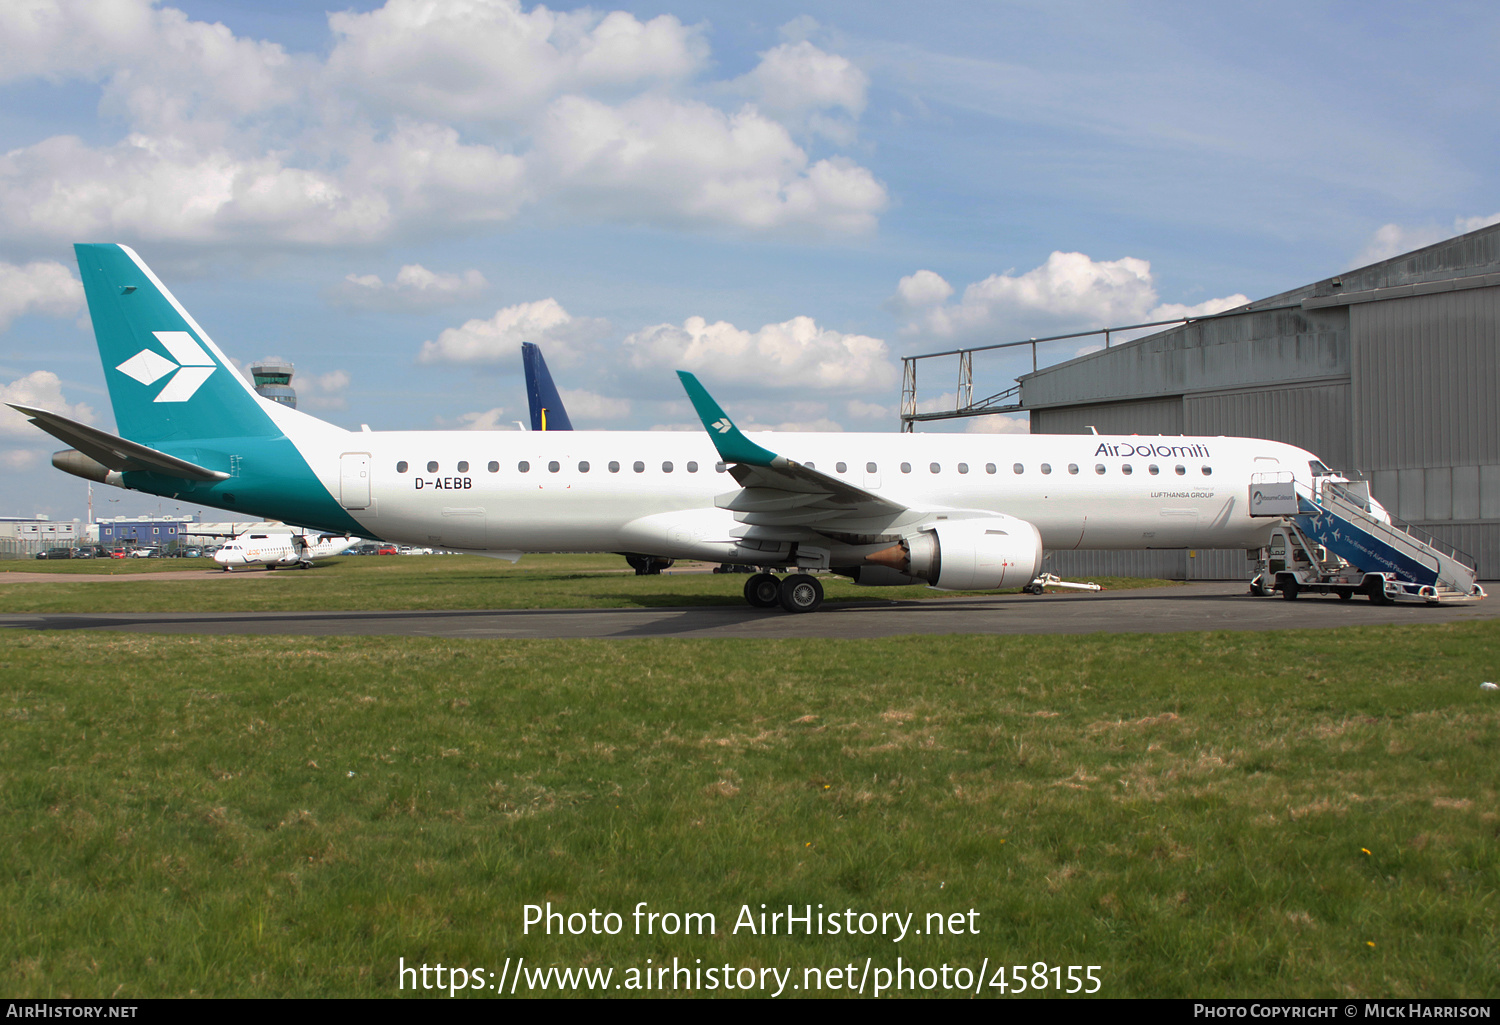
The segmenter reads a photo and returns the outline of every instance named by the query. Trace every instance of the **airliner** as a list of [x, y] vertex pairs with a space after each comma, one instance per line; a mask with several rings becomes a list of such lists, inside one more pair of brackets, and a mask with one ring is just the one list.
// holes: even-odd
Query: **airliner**
[[263, 565], [273, 569], [277, 566], [294, 566], [301, 569], [309, 569], [314, 560], [340, 555], [358, 541], [358, 537], [346, 535], [327, 535], [315, 536], [303, 531], [289, 530], [250, 530], [242, 533], [223, 545], [214, 555], [214, 560], [226, 573], [237, 567]]
[[1252, 474], [1288, 471], [1300, 479], [1328, 472], [1312, 453], [1292, 445], [1248, 438], [1191, 437], [743, 432], [692, 373], [678, 375], [703, 426], [703, 433], [558, 431], [349, 431], [258, 396], [208, 335], [130, 247], [116, 244], [79, 244], [75, 248], [119, 434], [111, 434], [43, 409], [12, 404], [38, 426], [73, 447], [53, 455], [55, 467], [97, 482], [329, 532], [514, 558], [525, 551], [636, 552], [756, 567], [743, 592], [752, 606], [810, 613], [824, 600], [817, 571], [830, 571], [873, 586], [923, 583], [946, 591], [1028, 587], [1040, 572], [1044, 549], [1259, 548], [1277, 521], [1251, 518], [1246, 495]]

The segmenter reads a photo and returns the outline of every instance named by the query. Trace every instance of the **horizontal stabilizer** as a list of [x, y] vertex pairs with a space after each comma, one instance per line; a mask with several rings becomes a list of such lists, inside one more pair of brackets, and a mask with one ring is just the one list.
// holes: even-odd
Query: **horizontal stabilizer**
[[152, 472], [188, 480], [213, 481], [228, 479], [229, 474], [211, 470], [51, 412], [8, 402], [12, 408], [24, 414], [35, 425], [111, 470]]

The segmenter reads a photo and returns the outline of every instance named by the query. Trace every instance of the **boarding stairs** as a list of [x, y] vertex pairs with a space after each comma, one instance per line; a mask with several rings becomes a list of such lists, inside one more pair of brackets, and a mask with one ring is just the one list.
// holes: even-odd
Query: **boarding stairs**
[[1250, 486], [1252, 516], [1279, 515], [1310, 544], [1320, 545], [1363, 576], [1368, 587], [1373, 575], [1384, 579], [1384, 597], [1446, 604], [1477, 601], [1487, 596], [1476, 580], [1476, 563], [1472, 557], [1419, 529], [1392, 518], [1370, 499], [1368, 482], [1317, 476], [1307, 483], [1284, 473], [1254, 475]]

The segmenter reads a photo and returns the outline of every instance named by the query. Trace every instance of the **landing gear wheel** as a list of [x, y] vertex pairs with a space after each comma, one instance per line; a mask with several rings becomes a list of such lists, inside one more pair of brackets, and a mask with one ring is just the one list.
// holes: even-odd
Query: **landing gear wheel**
[[810, 574], [794, 574], [783, 579], [780, 584], [779, 604], [788, 612], [805, 613], [814, 611], [821, 606], [824, 596], [823, 589], [820, 582]]
[[1298, 599], [1300, 590], [1298, 582], [1294, 579], [1289, 578], [1283, 585], [1281, 589], [1283, 599], [1290, 601], [1294, 601]]
[[758, 608], [773, 608], [780, 604], [780, 581], [774, 575], [767, 573], [759, 573], [752, 576], [747, 580], [743, 591], [746, 601], [752, 606]]
[[311, 568], [311, 562], [302, 562], [298, 564], [298, 568], [304, 570]]

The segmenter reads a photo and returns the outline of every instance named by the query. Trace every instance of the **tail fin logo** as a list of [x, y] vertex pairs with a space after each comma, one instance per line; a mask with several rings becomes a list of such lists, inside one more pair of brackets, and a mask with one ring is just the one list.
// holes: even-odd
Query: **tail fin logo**
[[170, 373], [172, 377], [155, 398], [154, 402], [185, 402], [191, 398], [217, 367], [208, 354], [189, 333], [180, 331], [160, 331], [152, 333], [174, 359], [168, 359], [149, 349], [144, 349], [115, 368], [144, 385], [150, 385]]

